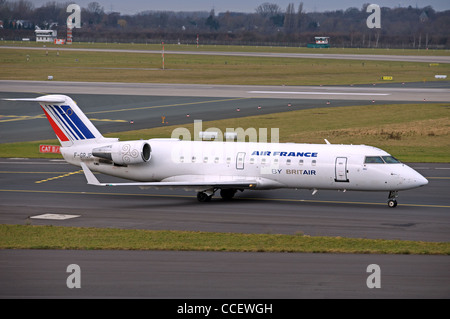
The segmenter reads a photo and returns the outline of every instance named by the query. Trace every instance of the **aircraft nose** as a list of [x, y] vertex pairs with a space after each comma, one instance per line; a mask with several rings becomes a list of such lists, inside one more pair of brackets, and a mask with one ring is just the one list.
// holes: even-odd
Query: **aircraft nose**
[[412, 187], [420, 187], [428, 184], [428, 180], [423, 176], [419, 173], [415, 171], [413, 171], [411, 175], [409, 177], [409, 181]]
[[427, 185], [429, 182], [426, 178], [421, 175], [422, 174], [417, 173], [418, 175], [416, 179], [416, 182], [419, 187], [422, 186]]
[[423, 186], [428, 184], [428, 180], [419, 173], [410, 167], [405, 165], [404, 165], [398, 173], [399, 173], [400, 180], [400, 184], [399, 186], [403, 185], [403, 189], [411, 189]]

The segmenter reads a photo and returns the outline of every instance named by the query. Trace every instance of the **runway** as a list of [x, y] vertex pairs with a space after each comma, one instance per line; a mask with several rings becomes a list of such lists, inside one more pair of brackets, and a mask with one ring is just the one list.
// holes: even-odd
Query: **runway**
[[450, 82], [446, 81], [442, 82], [410, 83], [395, 85], [349, 86], [281, 86], [227, 85], [177, 84], [139, 83], [81, 82], [57, 81], [18, 81], [0, 80], [0, 92], [16, 93], [55, 94], [92, 94], [117, 95], [120, 91], [120, 95], [147, 96], [168, 96], [242, 98], [265, 98], [329, 100], [387, 101], [448, 102], [450, 94]]
[[[302, 234], [313, 236], [332, 236], [433, 241], [449, 241], [450, 235], [448, 186], [450, 182], [450, 166], [446, 164], [412, 164], [430, 182], [426, 187], [400, 193], [399, 206], [393, 210], [386, 206], [386, 193], [342, 192], [320, 191], [314, 196], [307, 190], [242, 192], [232, 202], [224, 202], [217, 196], [209, 203], [198, 203], [194, 194], [182, 191], [152, 191], [135, 188], [100, 188], [88, 185], [78, 168], [59, 160], [25, 159], [6, 159], [1, 160], [0, 223], [86, 227], [112, 227], [138, 229], [165, 229], [224, 232]], [[446, 298], [450, 296], [449, 257], [443, 256], [371, 255], [177, 252], [80, 251], [4, 250], [0, 252], [0, 298], [302, 298]], [[3, 81], [0, 85], [1, 97], [32, 97], [45, 93], [64, 93], [72, 96], [103, 133], [131, 129], [129, 120], [134, 120], [133, 128], [159, 126], [163, 114], [171, 124], [190, 122], [199, 115], [203, 120], [259, 114], [258, 105], [265, 114], [303, 108], [322, 107], [339, 106], [372, 103], [373, 96], [346, 93], [383, 94], [374, 103], [401, 103], [406, 97], [423, 102], [423, 93], [440, 101], [449, 101], [449, 90], [447, 86], [419, 88], [418, 83], [408, 91], [401, 87], [374, 88], [366, 87], [286, 88], [177, 85], [37, 82]], [[8, 105], [3, 100], [0, 104], [0, 142], [48, 138], [54, 139], [54, 135], [36, 104], [26, 108]], [[82, 289], [70, 289], [66, 287], [67, 264], [79, 263], [82, 273]], [[369, 289], [366, 284], [368, 264], [378, 264], [382, 271], [382, 289]], [[31, 218], [43, 214], [65, 214], [79, 216], [66, 220], [54, 220]], [[112, 182], [116, 180], [99, 174], [100, 182]], [[255, 91], [271, 91], [290, 93], [254, 93]], [[316, 92], [346, 94], [321, 95]], [[314, 94], [298, 94], [306, 91]]]

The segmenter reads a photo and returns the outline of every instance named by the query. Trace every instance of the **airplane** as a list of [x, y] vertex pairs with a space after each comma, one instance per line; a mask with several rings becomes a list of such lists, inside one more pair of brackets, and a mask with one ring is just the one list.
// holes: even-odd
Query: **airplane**
[[[197, 191], [198, 202], [209, 202], [218, 189], [223, 200], [231, 200], [237, 191], [252, 190], [266, 190], [287, 188], [312, 190], [313, 195], [319, 190], [360, 191], [388, 191], [388, 207], [397, 207], [398, 192], [424, 186], [429, 181], [420, 174], [388, 153], [375, 147], [363, 145], [342, 145], [332, 144], [325, 139], [325, 144], [272, 143], [241, 142], [229, 141], [194, 141], [169, 138], [156, 138], [145, 140], [121, 141], [117, 138], [106, 138], [102, 135], [71, 98], [65, 95], [45, 95], [36, 98], [10, 99], [5, 100], [39, 103], [61, 144], [60, 152], [68, 163], [81, 167], [89, 185], [102, 186], [132, 186], [162, 188], [180, 188]], [[130, 180], [132, 182], [116, 183], [100, 183], [92, 171]]]

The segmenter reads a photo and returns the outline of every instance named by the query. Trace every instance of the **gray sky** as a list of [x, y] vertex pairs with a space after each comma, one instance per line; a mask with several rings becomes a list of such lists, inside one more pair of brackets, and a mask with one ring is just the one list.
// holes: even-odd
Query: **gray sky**
[[[151, 10], [182, 11], [209, 11], [214, 8], [216, 13], [228, 11], [243, 12], [255, 12], [255, 8], [264, 2], [277, 3], [284, 11], [289, 3], [293, 3], [297, 11], [300, 2], [303, 2], [305, 12], [322, 11], [331, 11], [341, 9], [345, 10], [350, 7], [355, 7], [360, 9], [364, 3], [372, 3], [388, 7], [405, 7], [409, 6], [421, 8], [430, 5], [437, 11], [450, 10], [450, 0], [444, 0], [364, 0], [360, 1], [356, 0], [314, 0], [230, 0], [223, 1], [215, 0], [133, 0], [74, 0], [73, 2], [83, 7], [87, 7], [88, 3], [96, 1], [104, 8], [105, 12], [116, 11], [125, 14], [134, 14], [142, 11]], [[39, 7], [50, 1], [55, 1], [59, 3], [66, 3], [71, 0], [33, 0], [34, 7]]]

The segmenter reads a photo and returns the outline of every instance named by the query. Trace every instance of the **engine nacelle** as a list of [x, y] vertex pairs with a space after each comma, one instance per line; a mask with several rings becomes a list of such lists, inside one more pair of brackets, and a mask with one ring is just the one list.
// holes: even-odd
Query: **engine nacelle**
[[110, 160], [119, 165], [123, 165], [136, 164], [144, 163], [149, 161], [151, 157], [151, 147], [147, 142], [143, 141], [126, 141], [122, 142], [117, 142], [113, 144], [92, 149], [92, 155], [97, 157], [106, 159]]

